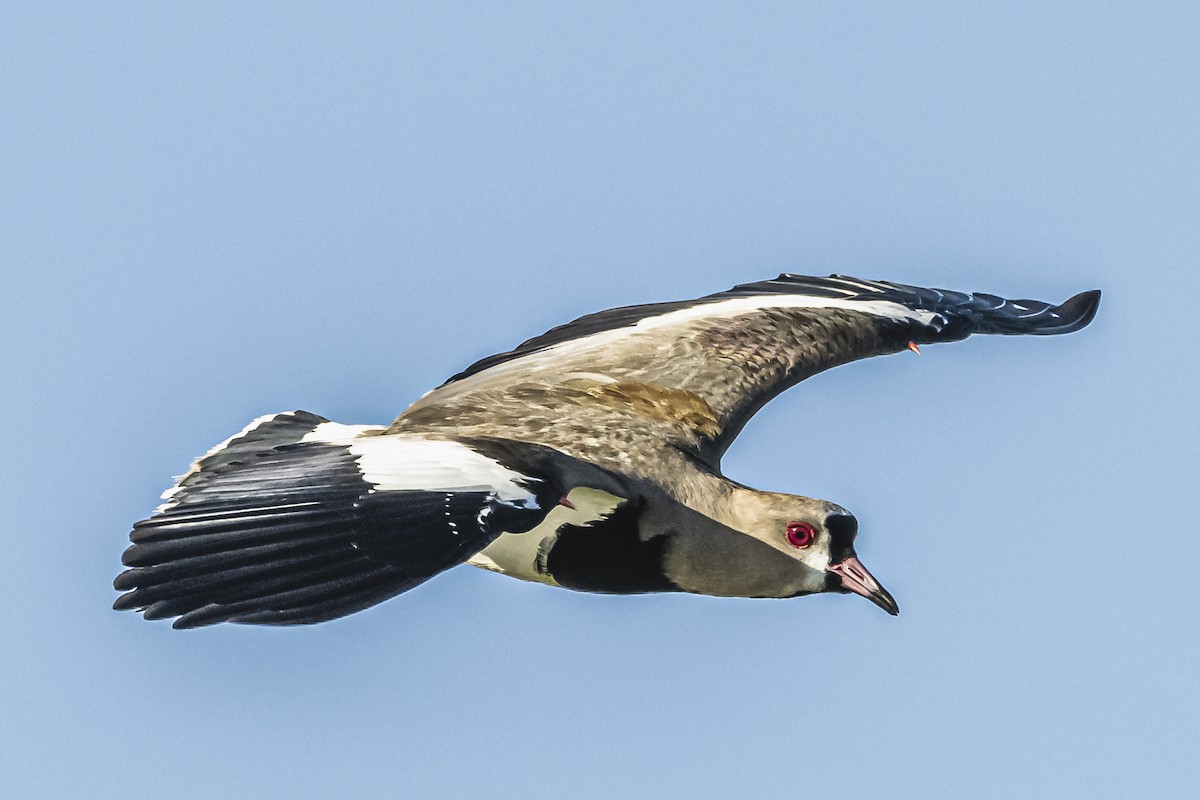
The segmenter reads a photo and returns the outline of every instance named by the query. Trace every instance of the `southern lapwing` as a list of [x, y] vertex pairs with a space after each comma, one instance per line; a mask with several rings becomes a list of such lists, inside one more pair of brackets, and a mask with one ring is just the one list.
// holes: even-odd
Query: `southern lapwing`
[[421, 398], [387, 426], [343, 425], [303, 411], [264, 415], [202, 457], [163, 496], [164, 504], [133, 528], [114, 608], [140, 610], [147, 619], [175, 618], [174, 627], [187, 628], [222, 622], [269, 624], [314, 623], [347, 615], [397, 595], [460, 563], [531, 581], [595, 593], [679, 591], [721, 596], [785, 598], [821, 592], [859, 593], [893, 615], [898, 605], [855, 555], [856, 519], [847, 509], [823, 500], [751, 489], [722, 476], [720, 458], [750, 417], [770, 399], [805, 378], [849, 361], [982, 334], [1046, 334], [1075, 332], [1093, 320], [1101, 292], [1083, 292], [1059, 305], [841, 277], [784, 276], [692, 300], [625, 307], [588, 315], [472, 365]]

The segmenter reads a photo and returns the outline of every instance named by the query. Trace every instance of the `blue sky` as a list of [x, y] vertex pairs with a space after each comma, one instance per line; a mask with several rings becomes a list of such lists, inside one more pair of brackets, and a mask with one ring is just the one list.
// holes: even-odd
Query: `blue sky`
[[[6, 2], [0, 9], [0, 357], [4, 380], [3, 538], [0, 774], [11, 797], [439, 797], [618, 796], [1191, 797], [1197, 792], [1196, 508], [1198, 283], [1200, 9], [1193, 3], [704, 3], [208, 4]], [[861, 363], [818, 376], [772, 404], [749, 426], [725, 462], [728, 475], [755, 486], [834, 499], [860, 517], [859, 553], [904, 609], [896, 620], [858, 597], [752, 601], [683, 596], [603, 597], [553, 590], [461, 567], [389, 603], [335, 623], [291, 630], [225, 626], [185, 633], [109, 610], [128, 529], [194, 456], [263, 413], [300, 407], [343, 422], [383, 422], [463, 365], [577, 315], [609, 306], [695, 296], [784, 271], [857, 275], [1055, 301], [1097, 286], [1106, 292], [1096, 323], [1080, 334], [1049, 339], [989, 337]]]

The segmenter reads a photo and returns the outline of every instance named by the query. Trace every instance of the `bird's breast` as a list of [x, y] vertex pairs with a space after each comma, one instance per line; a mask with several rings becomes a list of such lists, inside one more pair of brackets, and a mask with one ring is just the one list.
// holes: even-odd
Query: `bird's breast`
[[560, 530], [566, 529], [588, 531], [607, 520], [625, 500], [605, 491], [588, 487], [575, 487], [565, 497], [568, 504], [561, 504], [552, 509], [537, 527], [523, 533], [504, 533], [468, 561], [471, 565], [520, 579], [552, 585], [560, 585], [548, 569], [547, 562], [551, 551], [557, 542]]

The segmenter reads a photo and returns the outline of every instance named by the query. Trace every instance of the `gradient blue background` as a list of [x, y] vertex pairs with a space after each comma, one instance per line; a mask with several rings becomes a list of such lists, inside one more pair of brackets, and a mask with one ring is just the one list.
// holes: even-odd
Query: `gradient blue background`
[[[0, 5], [0, 369], [3, 375], [0, 781], [9, 797], [995, 797], [1183, 797], [1197, 794], [1197, 277], [1200, 243], [1200, 8], [1194, 3], [632, 3], [578, 4], [38, 3]], [[1086, 288], [1105, 290], [1098, 320], [1082, 334], [1046, 339], [985, 338], [852, 365], [813, 379], [764, 410], [727, 457], [726, 472], [750, 485], [835, 499], [861, 518], [860, 555], [902, 604], [898, 620], [853, 596], [757, 602], [683, 596], [601, 597], [548, 589], [462, 567], [364, 614], [307, 629], [222, 627], [186, 633], [109, 610], [127, 530], [192, 458], [262, 413], [301, 407], [344, 422], [383, 422], [463, 365], [574, 316], [608, 306], [695, 296], [786, 271], [847, 274], [1057, 301]]]

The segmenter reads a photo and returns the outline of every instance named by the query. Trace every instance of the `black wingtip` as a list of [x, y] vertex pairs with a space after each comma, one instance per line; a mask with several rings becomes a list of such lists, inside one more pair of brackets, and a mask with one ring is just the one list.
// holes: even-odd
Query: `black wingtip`
[[1077, 294], [1057, 306], [1035, 300], [1008, 300], [992, 295], [977, 293], [969, 296], [969, 301], [954, 310], [964, 319], [968, 320], [973, 333], [1052, 335], [1072, 333], [1086, 327], [1096, 315], [1101, 295], [1100, 290], [1090, 290]]
[[130, 600], [131, 592], [118, 596], [112, 605], [112, 609], [118, 611], [132, 610], [137, 606]]
[[226, 620], [231, 616], [220, 605], [210, 604], [193, 610], [180, 616], [173, 621], [172, 628], [176, 630], [189, 630], [213, 625]]
[[1056, 310], [1062, 320], [1063, 332], [1074, 332], [1087, 326], [1094, 318], [1097, 312], [1101, 297], [1101, 292], [1098, 288], [1077, 294], [1062, 303]]

